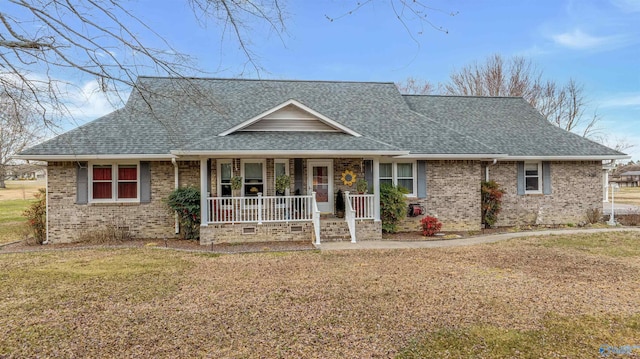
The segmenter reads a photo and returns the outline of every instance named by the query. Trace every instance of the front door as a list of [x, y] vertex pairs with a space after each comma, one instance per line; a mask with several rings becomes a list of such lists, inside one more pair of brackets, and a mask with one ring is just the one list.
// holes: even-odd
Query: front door
[[329, 213], [334, 213], [333, 175], [333, 165], [332, 160], [308, 160], [308, 177], [307, 182], [310, 186], [310, 191], [316, 191], [316, 199], [320, 212]]

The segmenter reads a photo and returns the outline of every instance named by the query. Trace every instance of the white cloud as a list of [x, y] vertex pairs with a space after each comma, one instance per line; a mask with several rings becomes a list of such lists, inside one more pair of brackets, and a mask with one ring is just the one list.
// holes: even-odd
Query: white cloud
[[640, 0], [612, 0], [612, 3], [617, 7], [626, 12], [640, 12]]
[[107, 114], [115, 110], [114, 103], [118, 103], [117, 98], [115, 100], [109, 97], [108, 94], [100, 90], [100, 86], [96, 80], [92, 80], [79, 87], [73, 87], [67, 90], [67, 97], [65, 103], [70, 115], [75, 118], [91, 120]]
[[620, 43], [623, 39], [619, 36], [593, 36], [586, 33], [579, 29], [576, 29], [571, 32], [567, 32], [550, 36], [559, 45], [574, 49], [593, 49]]
[[640, 107], [640, 93], [629, 93], [627, 94], [623, 94], [607, 99], [601, 102], [600, 107], [606, 108], [607, 107]]

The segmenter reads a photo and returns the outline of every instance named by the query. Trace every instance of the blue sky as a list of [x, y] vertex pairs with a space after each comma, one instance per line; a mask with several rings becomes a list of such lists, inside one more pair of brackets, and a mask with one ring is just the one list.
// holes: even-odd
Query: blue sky
[[[288, 79], [371, 81], [404, 81], [408, 76], [436, 83], [447, 81], [451, 72], [475, 61], [482, 61], [491, 54], [498, 53], [506, 58], [516, 55], [528, 57], [544, 72], [546, 78], [563, 84], [571, 77], [583, 85], [589, 101], [588, 116], [597, 109], [602, 118], [599, 126], [612, 142], [623, 137], [636, 146], [627, 152], [640, 161], [640, 0], [528, 1], [499, 0], [493, 1], [423, 1], [434, 9], [427, 13], [431, 23], [448, 31], [444, 33], [425, 24], [409, 20], [406, 28], [394, 17], [389, 0], [372, 1], [352, 14], [340, 17], [356, 7], [357, 1], [290, 1], [285, 2], [287, 32], [280, 36], [263, 24], [255, 24], [249, 32], [250, 45], [264, 71], [259, 74], [260, 78]], [[190, 10], [183, 2], [140, 0], [133, 3], [135, 13], [179, 50], [197, 58], [197, 64], [207, 72], [199, 76], [225, 77], [257, 77], [228, 32], [224, 36], [220, 26], [212, 22], [203, 27], [196, 23]], [[86, 119], [110, 111], [108, 104], [92, 96], [91, 105], [83, 110]], [[89, 94], [94, 85], [88, 81], [84, 87]], [[340, 18], [330, 21], [325, 16]]]

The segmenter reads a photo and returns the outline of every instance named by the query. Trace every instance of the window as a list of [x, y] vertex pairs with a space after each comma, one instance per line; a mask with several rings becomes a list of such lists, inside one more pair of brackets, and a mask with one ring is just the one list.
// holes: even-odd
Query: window
[[139, 193], [139, 169], [137, 164], [96, 164], [91, 166], [90, 174], [91, 176], [91, 200], [95, 202], [124, 201], [135, 201], [139, 200], [138, 191]]
[[218, 178], [218, 195], [222, 197], [231, 197], [233, 192], [231, 187], [232, 169], [232, 165], [231, 160], [218, 160], [217, 164], [218, 166], [217, 174]]
[[525, 193], [542, 193], [542, 182], [541, 177], [542, 171], [540, 162], [535, 162], [531, 163], [524, 163], [525, 187]]
[[260, 193], [264, 194], [264, 181], [265, 175], [264, 170], [265, 168], [263, 160], [259, 162], [243, 162], [243, 175], [242, 173], [243, 181], [243, 195], [249, 197], [256, 196]]
[[415, 162], [399, 162], [395, 163], [380, 163], [379, 169], [380, 185], [385, 184], [390, 184], [406, 188], [408, 192], [407, 196], [415, 196], [417, 192], [416, 189], [416, 166]]
[[[290, 176], [289, 175], [289, 160], [285, 159], [276, 159], [274, 162], [274, 187], [275, 189], [275, 184], [278, 177], [282, 175]], [[289, 190], [288, 189], [283, 192], [275, 191], [276, 196], [284, 196], [289, 194]]]

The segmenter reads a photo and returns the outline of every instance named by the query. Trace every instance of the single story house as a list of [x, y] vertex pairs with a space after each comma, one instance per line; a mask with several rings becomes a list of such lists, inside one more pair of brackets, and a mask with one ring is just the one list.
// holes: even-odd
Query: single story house
[[[47, 233], [49, 242], [71, 242], [88, 231], [109, 224], [128, 230], [135, 238], [165, 238], [175, 236], [178, 228], [163, 201], [176, 186], [194, 185], [201, 189], [201, 244], [235, 241], [369, 239], [381, 239], [380, 206], [380, 185], [387, 182], [407, 188], [407, 203], [417, 203], [443, 223], [443, 230], [479, 230], [481, 226], [481, 181], [493, 179], [505, 190], [498, 226], [574, 223], [583, 222], [587, 210], [602, 207], [602, 161], [630, 158], [624, 154], [553, 126], [522, 98], [402, 95], [393, 83], [140, 77], [125, 106], [103, 117], [21, 152], [17, 158], [47, 161]], [[345, 219], [333, 218], [337, 190], [344, 191], [347, 209]], [[400, 225], [402, 230], [418, 230], [420, 217], [409, 217]], [[291, 185], [284, 191], [276, 191], [276, 177], [289, 176]], [[365, 178], [369, 184], [367, 193], [356, 193], [356, 179]], [[234, 180], [241, 188], [232, 190]]]
[[615, 178], [611, 178], [609, 182], [613, 182], [617, 183], [619, 187], [636, 187], [640, 186], [640, 171], [628, 171], [621, 173]]

